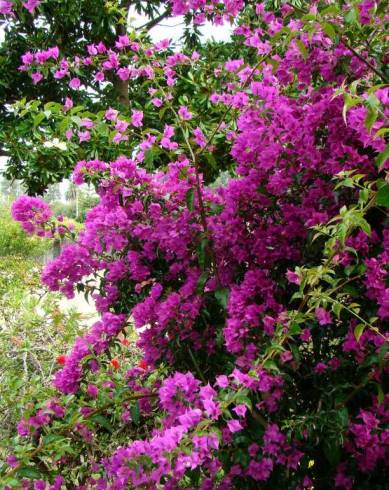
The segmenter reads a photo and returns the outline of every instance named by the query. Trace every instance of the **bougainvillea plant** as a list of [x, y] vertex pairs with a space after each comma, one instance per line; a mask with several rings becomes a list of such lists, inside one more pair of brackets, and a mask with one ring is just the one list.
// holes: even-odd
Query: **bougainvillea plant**
[[[15, 444], [1, 470], [5, 488], [152, 489], [356, 488], [383, 489], [387, 480], [389, 398], [386, 391], [389, 303], [388, 270], [388, 150], [385, 146], [388, 95], [385, 46], [386, 2], [287, 2], [271, 9], [259, 2], [171, 1], [173, 14], [191, 14], [194, 22], [235, 22], [234, 43], [242, 56], [205, 65], [200, 53], [174, 51], [166, 40], [153, 45], [132, 32], [119, 37], [114, 46], [93, 45], [74, 59], [63, 59], [57, 49], [24, 55], [21, 66], [37, 83], [45, 77], [66, 77], [71, 91], [83, 90], [79, 73], [84, 65], [101, 84], [107, 75], [144, 82], [145, 107], [130, 106], [129, 116], [111, 108], [80, 118], [70, 96], [60, 104], [45, 107], [41, 120], [52, 115], [59, 122], [58, 140], [78, 145], [104, 140], [108, 156], [78, 160], [72, 176], [75, 184], [93, 183], [101, 202], [88, 213], [84, 229], [77, 237], [38, 199], [25, 196], [13, 203], [13, 214], [26, 231], [48, 236], [59, 234], [70, 241], [46, 268], [41, 279], [48, 288], [70, 297], [80, 290], [93, 300], [101, 317], [61, 360], [53, 379], [53, 398], [31, 404], [18, 424]], [[144, 359], [135, 367], [126, 361], [126, 345], [134, 327]], [[230, 171], [211, 185], [205, 177], [210, 166]], [[192, 83], [194, 90], [186, 96], [178, 88], [183, 79]], [[158, 171], [150, 170], [149, 164], [156, 155], [162, 160]], [[198, 100], [207, 97], [208, 110], [200, 112]], [[150, 114], [158, 115], [160, 124], [149, 127]]]

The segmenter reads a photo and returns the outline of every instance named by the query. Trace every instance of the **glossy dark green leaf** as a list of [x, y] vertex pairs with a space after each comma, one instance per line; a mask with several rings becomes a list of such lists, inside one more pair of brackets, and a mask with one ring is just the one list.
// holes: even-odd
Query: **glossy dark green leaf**
[[227, 308], [230, 291], [226, 288], [222, 288], [215, 291], [215, 296], [221, 306], [225, 309]]
[[389, 184], [386, 184], [380, 188], [377, 193], [376, 201], [379, 206], [388, 207], [389, 207]]
[[191, 212], [193, 211], [193, 207], [195, 195], [195, 190], [194, 188], [190, 188], [187, 192], [186, 195], [186, 199], [187, 207]]

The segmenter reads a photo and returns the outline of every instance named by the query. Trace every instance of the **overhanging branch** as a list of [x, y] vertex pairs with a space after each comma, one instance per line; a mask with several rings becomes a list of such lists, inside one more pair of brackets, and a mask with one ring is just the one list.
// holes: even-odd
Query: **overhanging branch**
[[171, 9], [169, 8], [157, 17], [151, 20], [142, 26], [136, 29], [139, 30], [144, 30], [148, 31], [152, 29], [154, 27], [160, 22], [166, 18], [170, 17]]

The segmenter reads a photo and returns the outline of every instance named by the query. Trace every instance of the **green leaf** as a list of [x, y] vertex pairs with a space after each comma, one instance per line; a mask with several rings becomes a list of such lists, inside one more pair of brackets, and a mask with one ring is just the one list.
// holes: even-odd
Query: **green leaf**
[[378, 138], [385, 135], [385, 134], [389, 133], [389, 128], [385, 127], [381, 128], [375, 133], [374, 138]]
[[361, 218], [360, 223], [360, 227], [369, 237], [371, 234], [371, 229], [370, 225], [365, 219]]
[[300, 364], [300, 360], [301, 360], [299, 349], [297, 345], [292, 343], [291, 348], [293, 355], [293, 357], [294, 361], [298, 364]]
[[365, 120], [365, 127], [370, 131], [372, 127], [376, 121], [377, 120], [380, 103], [379, 99], [372, 93], [368, 96], [368, 97], [365, 102], [368, 107], [368, 111]]
[[336, 32], [332, 24], [328, 22], [323, 22], [321, 25], [322, 28], [325, 33], [333, 40], [337, 37]]
[[149, 149], [145, 152], [144, 157], [144, 163], [146, 167], [146, 168], [151, 169], [154, 158], [154, 154], [152, 149]]
[[[289, 327], [289, 332], [287, 332], [291, 335], [297, 335], [301, 333], [301, 326], [295, 321], [291, 321]], [[300, 296], [301, 298], [301, 295]]]
[[373, 94], [375, 93], [371, 93], [367, 98], [365, 102], [370, 108], [375, 110], [379, 109], [380, 105], [380, 100]]
[[81, 111], [84, 110], [84, 106], [75, 106], [77, 107], [73, 107], [70, 111], [71, 115], [76, 114]]
[[112, 432], [115, 430], [114, 429], [110, 422], [107, 418], [100, 414], [99, 414], [92, 416], [91, 420], [98, 423], [100, 425], [106, 429], [110, 432]]
[[365, 324], [361, 324], [363, 323], [359, 324], [355, 327], [354, 332], [355, 339], [356, 339], [358, 343], [363, 333], [365, 328]]
[[358, 23], [359, 19], [359, 13], [357, 8], [353, 6], [345, 16], [344, 18], [346, 23], [350, 24], [354, 24]]
[[349, 85], [349, 89], [351, 94], [356, 95], [357, 93], [358, 86], [361, 82], [361, 80], [357, 79]]
[[354, 188], [355, 186], [354, 180], [352, 178], [348, 177], [340, 181], [336, 184], [335, 189], [336, 190], [341, 187], [345, 187]]
[[215, 291], [215, 296], [220, 305], [225, 309], [227, 308], [228, 300], [230, 292], [229, 289], [225, 288], [221, 289], [219, 289]]
[[44, 110], [47, 111], [57, 112], [61, 109], [62, 105], [56, 102], [49, 102], [44, 105]]
[[218, 164], [213, 154], [208, 152], [207, 151], [204, 155], [208, 163], [211, 167], [211, 168], [216, 169], [218, 168]]
[[65, 130], [69, 128], [70, 130], [69, 123], [69, 118], [65, 117], [67, 118], [62, 119], [60, 123], [59, 122], [57, 126], [58, 130], [62, 133], [66, 131]]
[[139, 402], [134, 403], [136, 404], [131, 405], [130, 410], [132, 421], [133, 421], [135, 425], [139, 425], [140, 421], [140, 413]]
[[48, 434], [46, 437], [45, 435], [43, 439], [45, 446], [54, 443], [58, 442], [57, 443], [61, 442], [65, 440], [63, 436], [56, 434]]
[[36, 127], [44, 120], [46, 116], [44, 112], [39, 112], [33, 119], [33, 126]]
[[336, 441], [332, 440], [325, 440], [323, 446], [324, 453], [327, 459], [332, 466], [334, 466], [338, 464], [340, 460], [341, 454], [340, 448]]
[[343, 309], [343, 305], [341, 303], [335, 302], [334, 301], [331, 308], [334, 313], [339, 319], [341, 311]]
[[389, 145], [386, 145], [384, 151], [379, 154], [376, 160], [376, 164], [379, 169], [381, 169], [381, 168], [389, 157]]
[[41, 104], [41, 102], [37, 100], [36, 100], [32, 101], [32, 102], [28, 104], [28, 108], [32, 111], [34, 111], [38, 109], [38, 108]]
[[263, 366], [266, 370], [279, 372], [279, 369], [275, 361], [268, 359], [264, 364]]
[[380, 188], [377, 193], [376, 200], [377, 205], [385, 207], [389, 207], [389, 184], [386, 184]]
[[204, 270], [210, 262], [208, 254], [208, 246], [209, 242], [208, 239], [203, 239], [200, 243], [199, 247], [198, 248], [198, 259], [200, 267]]
[[381, 405], [384, 400], [385, 397], [384, 392], [380, 384], [377, 383], [377, 392], [378, 405]]
[[340, 423], [341, 426], [343, 427], [347, 427], [349, 422], [349, 418], [348, 411], [346, 407], [343, 408], [337, 411], [337, 418]]
[[159, 112], [159, 118], [162, 120], [164, 116], [166, 111], [167, 111], [168, 107], [169, 106], [165, 106], [161, 108]]
[[299, 291], [298, 291], [294, 293], [291, 298], [291, 301], [297, 299], [299, 299], [303, 297], [303, 294]]
[[369, 189], [365, 188], [361, 190], [359, 196], [359, 201], [362, 203], [367, 203], [367, 202], [369, 198]]
[[39, 479], [41, 476], [41, 474], [34, 468], [26, 466], [21, 468], [17, 471], [17, 475], [24, 478], [35, 479]]
[[239, 394], [235, 400], [235, 403], [238, 404], [243, 404], [247, 406], [251, 411], [252, 409], [252, 403], [250, 399], [245, 395]]
[[5, 481], [3, 482], [5, 483], [11, 487], [20, 488], [20, 480], [12, 477], [6, 477]]
[[364, 123], [366, 128], [367, 128], [370, 132], [372, 128], [377, 119], [378, 115], [378, 111], [375, 109], [369, 109], [366, 116]]
[[192, 212], [193, 211], [193, 207], [195, 194], [195, 189], [193, 188], [191, 188], [187, 191], [186, 196], [186, 202], [188, 210]]
[[301, 54], [305, 61], [308, 57], [308, 51], [306, 47], [303, 42], [299, 39], [296, 39], [296, 43], [299, 50]]
[[324, 15], [331, 14], [338, 14], [339, 12], [339, 7], [335, 4], [334, 4], [326, 7], [321, 10], [320, 9], [320, 14], [324, 16]]
[[315, 20], [316, 18], [316, 14], [312, 13], [308, 13], [306, 14], [300, 19], [304, 22], [311, 21], [311, 20]]
[[204, 291], [204, 287], [207, 281], [209, 276], [209, 272], [208, 271], [204, 271], [200, 276], [200, 277], [197, 284], [197, 292], [198, 294], [202, 294]]
[[344, 104], [342, 113], [345, 124], [347, 125], [347, 120], [346, 116], [349, 109], [361, 103], [361, 98], [357, 97], [354, 97], [347, 93], [345, 93], [344, 98]]

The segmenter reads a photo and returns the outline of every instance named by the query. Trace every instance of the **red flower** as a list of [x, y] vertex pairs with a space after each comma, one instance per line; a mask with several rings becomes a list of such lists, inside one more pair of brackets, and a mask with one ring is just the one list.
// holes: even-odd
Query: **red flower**
[[143, 359], [138, 363], [138, 367], [145, 370], [146, 368], [147, 370], [148, 365], [146, 360], [144, 359]]
[[111, 365], [114, 369], [118, 369], [120, 366], [120, 365], [119, 361], [115, 358], [113, 359], [112, 359], [110, 363]]
[[66, 361], [66, 356], [64, 355], [60, 355], [56, 358], [56, 362], [60, 365], [64, 365]]
[[121, 341], [121, 343], [122, 345], [127, 346], [129, 345], [129, 340], [125, 338], [124, 337]]

